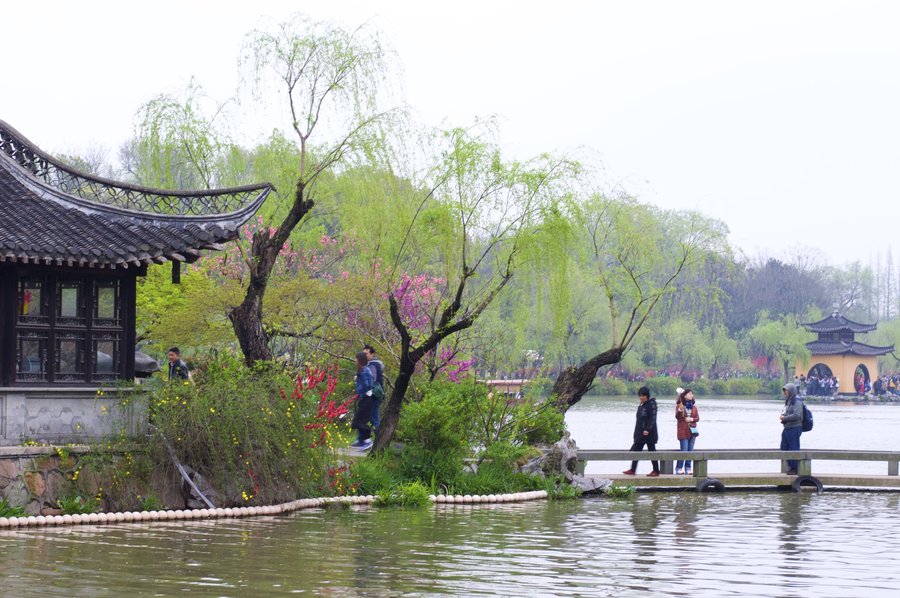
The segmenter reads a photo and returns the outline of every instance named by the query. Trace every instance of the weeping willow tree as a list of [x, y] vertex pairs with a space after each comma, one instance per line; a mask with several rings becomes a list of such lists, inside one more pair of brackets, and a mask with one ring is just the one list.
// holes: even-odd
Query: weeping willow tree
[[767, 311], [760, 311], [756, 325], [748, 331], [748, 338], [753, 345], [767, 357], [767, 362], [770, 367], [773, 362], [777, 362], [782, 368], [785, 383], [791, 380], [791, 366], [796, 363], [808, 364], [811, 357], [811, 351], [806, 347], [806, 343], [810, 341], [813, 335], [798, 323], [795, 317], [790, 314], [773, 320]]
[[296, 227], [315, 206], [321, 182], [341, 169], [373, 159], [384, 146], [383, 133], [393, 113], [378, 109], [379, 87], [388, 67], [388, 54], [374, 35], [363, 29], [348, 30], [298, 17], [278, 26], [274, 32], [254, 31], [248, 36], [245, 59], [256, 91], [262, 96], [273, 90], [286, 100], [290, 129], [299, 148], [292, 189], [271, 216], [275, 226], [261, 228], [253, 235], [248, 262], [250, 271], [244, 300], [228, 314], [247, 364], [271, 359], [272, 355], [263, 321], [263, 303], [270, 277], [281, 252]]
[[[544, 208], [556, 200], [575, 166], [566, 160], [543, 156], [524, 162], [504, 160], [498, 147], [482, 129], [458, 129], [438, 133], [430, 162], [433, 166], [413, 185], [419, 197], [396, 252], [385, 266], [390, 320], [399, 337], [398, 369], [375, 442], [375, 449], [382, 449], [390, 443], [400, 418], [405, 397], [418, 364], [449, 338], [471, 327], [500, 294], [516, 272], [523, 247], [531, 242]], [[409, 272], [421, 272], [426, 266], [433, 289], [424, 301], [421, 293], [416, 293], [416, 280], [409, 277]]]
[[552, 389], [552, 402], [562, 413], [578, 402], [593, 385], [597, 373], [601, 367], [619, 363], [662, 299], [675, 288], [675, 283], [682, 274], [700, 265], [711, 253], [725, 250], [725, 225], [694, 212], [665, 211], [639, 202], [629, 197], [610, 197], [596, 195], [583, 202], [571, 202], [561, 214], [569, 220], [575, 240], [574, 266], [590, 274], [597, 300], [605, 304], [609, 325], [609, 347], [582, 362], [568, 365], [557, 376]]

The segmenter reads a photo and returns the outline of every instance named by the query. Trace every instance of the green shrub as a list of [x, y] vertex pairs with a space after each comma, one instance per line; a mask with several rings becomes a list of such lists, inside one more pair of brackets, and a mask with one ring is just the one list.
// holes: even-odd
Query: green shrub
[[710, 381], [705, 378], [700, 378], [688, 383], [681, 384], [682, 387], [691, 388], [696, 395], [706, 395], [710, 394], [711, 386]]
[[418, 481], [433, 480], [436, 485], [451, 483], [463, 470], [465, 452], [461, 450], [438, 450], [415, 444], [408, 444], [396, 455], [396, 460], [398, 476], [402, 481]]
[[96, 512], [99, 506], [99, 500], [94, 497], [85, 497], [75, 494], [71, 494], [58, 499], [57, 504], [63, 514], [87, 514]]
[[541, 451], [535, 447], [509, 442], [500, 441], [492, 444], [484, 449], [479, 456], [479, 461], [484, 465], [491, 465], [498, 466], [513, 471], [515, 467], [523, 464], [529, 460], [540, 455]]
[[336, 371], [307, 368], [296, 376], [274, 363], [263, 363], [249, 368], [236, 356], [224, 353], [212, 357], [202, 370], [195, 371], [195, 383], [174, 383], [162, 385], [150, 398], [151, 420], [159, 434], [154, 435], [156, 460], [165, 463], [171, 462], [165, 443], [169, 442], [179, 461], [199, 472], [217, 491], [224, 505], [279, 502], [302, 496], [317, 496], [334, 492], [334, 481], [329, 473], [334, 448], [346, 445], [347, 425], [338, 415], [346, 410], [346, 397], [335, 398]]
[[624, 380], [616, 378], [604, 378], [595, 388], [595, 392], [603, 395], [618, 396], [625, 396], [631, 394], [629, 387]]
[[755, 378], [735, 378], [729, 380], [728, 389], [728, 394], [741, 395], [759, 394], [765, 392], [765, 382], [763, 379]]
[[462, 473], [447, 488], [447, 494], [474, 495], [499, 494], [544, 489], [544, 477], [516, 472], [510, 469], [487, 463], [481, 465], [476, 473]]
[[781, 390], [784, 385], [784, 382], [778, 378], [766, 381], [765, 385], [761, 385], [762, 390], [760, 392], [771, 395], [781, 397]]
[[604, 491], [604, 495], [610, 498], [630, 498], [634, 496], [636, 491], [634, 486], [619, 486], [614, 484]]
[[383, 453], [366, 458], [360, 459], [350, 465], [350, 478], [355, 492], [361, 495], [374, 495], [386, 489], [390, 489], [397, 484], [397, 475], [389, 457]]
[[389, 489], [384, 489], [378, 493], [375, 504], [379, 506], [399, 506], [403, 508], [420, 508], [431, 504], [430, 496], [431, 490], [419, 481], [411, 482], [397, 485]]
[[28, 515], [22, 507], [10, 505], [6, 497], [2, 497], [0, 500], [0, 517], [24, 517]]
[[717, 395], [721, 395], [730, 394], [728, 380], [722, 379], [717, 379], [712, 382], [712, 392]]
[[544, 485], [543, 489], [547, 491], [549, 498], [555, 500], [567, 500], [579, 497], [583, 493], [580, 489], [570, 483], [562, 476], [548, 477], [544, 479]]
[[406, 403], [396, 433], [397, 439], [403, 442], [411, 442], [427, 448], [447, 448], [464, 446], [469, 425], [473, 415], [478, 397], [472, 394], [472, 387], [449, 383], [433, 383], [425, 391], [421, 401]]
[[138, 511], [158, 511], [165, 510], [165, 507], [159, 499], [154, 494], [149, 494], [145, 496], [138, 496]]
[[509, 440], [520, 441], [526, 444], [539, 444], [548, 445], [557, 441], [562, 437], [565, 430], [565, 422], [564, 415], [554, 408], [549, 402], [536, 402], [529, 400], [522, 403], [515, 408], [512, 415], [512, 422], [517, 433], [515, 437]]

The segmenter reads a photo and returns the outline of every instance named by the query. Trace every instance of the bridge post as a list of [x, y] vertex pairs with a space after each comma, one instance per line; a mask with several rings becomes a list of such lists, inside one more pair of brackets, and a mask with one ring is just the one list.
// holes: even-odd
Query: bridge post
[[900, 466], [900, 461], [893, 460], [895, 461], [888, 461], [888, 475], [893, 476], [897, 476], [900, 472]]
[[704, 459], [705, 460], [700, 460], [694, 459], [693, 464], [693, 477], [698, 478], [704, 478], [708, 477], [708, 461]]
[[797, 470], [798, 476], [811, 476], [811, 459], [798, 459], [798, 468]]

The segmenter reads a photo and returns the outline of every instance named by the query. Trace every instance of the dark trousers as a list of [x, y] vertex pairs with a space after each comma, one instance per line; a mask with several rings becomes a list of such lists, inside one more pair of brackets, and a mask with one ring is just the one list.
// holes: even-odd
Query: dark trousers
[[372, 417], [375, 399], [371, 397], [360, 397], [357, 401], [355, 414], [350, 427], [358, 431], [358, 441], [363, 441], [368, 439], [371, 435], [370, 421]]
[[[646, 445], [649, 452], [656, 452], [655, 443], [648, 443], [646, 439], [635, 440], [635, 441], [630, 450], [636, 452], [640, 452], [645, 445]], [[655, 460], [650, 461], [654, 472], [659, 472], [659, 462]], [[637, 470], [638, 460], [632, 461], [631, 470], [636, 471]]]
[[[800, 450], [800, 436], [802, 432], [802, 428], [798, 425], [793, 427], [788, 427], [783, 429], [780, 448], [782, 450]], [[798, 467], [798, 460], [787, 460], [788, 469], [796, 472]]]

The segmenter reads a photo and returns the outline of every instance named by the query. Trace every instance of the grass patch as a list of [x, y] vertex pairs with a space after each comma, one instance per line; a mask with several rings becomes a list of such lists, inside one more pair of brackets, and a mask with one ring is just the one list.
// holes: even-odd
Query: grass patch
[[0, 517], [24, 517], [28, 515], [22, 507], [10, 505], [5, 496], [0, 499]]

